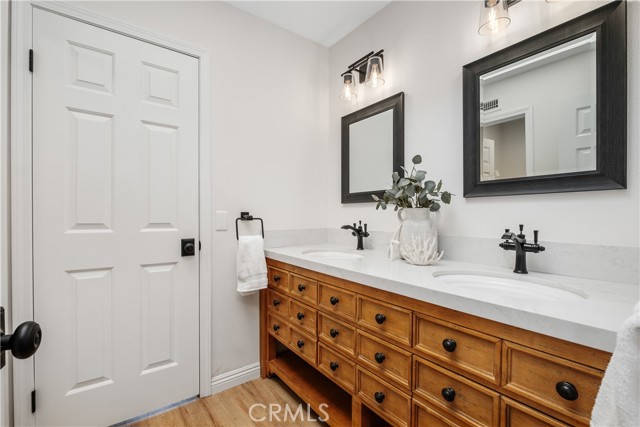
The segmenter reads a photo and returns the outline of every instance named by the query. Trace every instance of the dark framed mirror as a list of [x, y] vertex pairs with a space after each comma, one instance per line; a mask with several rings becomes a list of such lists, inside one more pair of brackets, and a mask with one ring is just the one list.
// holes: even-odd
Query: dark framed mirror
[[372, 195], [377, 195], [381, 197], [384, 192], [391, 184], [391, 177], [394, 171], [400, 172], [404, 159], [404, 93], [402, 92], [342, 117], [341, 123], [341, 187], [341, 203], [355, 203], [374, 202]]
[[463, 66], [463, 127], [464, 197], [474, 197], [542, 193], [622, 189], [626, 188], [627, 89], [626, 6], [624, 1], [616, 1], [467, 65]]

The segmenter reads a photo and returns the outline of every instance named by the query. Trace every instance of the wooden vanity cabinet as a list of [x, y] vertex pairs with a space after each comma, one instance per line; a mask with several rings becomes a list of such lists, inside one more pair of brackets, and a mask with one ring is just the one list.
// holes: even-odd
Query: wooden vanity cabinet
[[263, 379], [276, 374], [318, 413], [328, 413], [330, 426], [472, 427], [587, 427], [597, 391], [610, 357], [609, 353], [470, 315], [269, 259], [269, 289], [261, 291], [261, 372]]

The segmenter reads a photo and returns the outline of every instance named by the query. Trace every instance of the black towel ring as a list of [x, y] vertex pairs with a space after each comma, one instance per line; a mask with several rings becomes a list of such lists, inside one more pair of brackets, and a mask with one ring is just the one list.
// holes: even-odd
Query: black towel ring
[[239, 238], [238, 221], [248, 221], [259, 220], [261, 223], [261, 233], [264, 240], [264, 224], [262, 219], [257, 217], [253, 217], [249, 212], [241, 212], [240, 218], [236, 218], [235, 224], [237, 241]]

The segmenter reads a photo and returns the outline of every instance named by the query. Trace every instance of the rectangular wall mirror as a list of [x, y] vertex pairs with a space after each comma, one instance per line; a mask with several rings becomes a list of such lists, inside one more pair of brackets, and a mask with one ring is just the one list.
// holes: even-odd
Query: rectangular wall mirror
[[342, 203], [356, 203], [373, 202], [372, 194], [382, 197], [383, 191], [391, 185], [391, 176], [394, 171], [399, 172], [404, 160], [404, 93], [397, 94], [343, 117], [341, 123]]
[[616, 189], [626, 188], [626, 16], [624, 3], [615, 2], [498, 52], [464, 67], [464, 137], [465, 197], [517, 194]]

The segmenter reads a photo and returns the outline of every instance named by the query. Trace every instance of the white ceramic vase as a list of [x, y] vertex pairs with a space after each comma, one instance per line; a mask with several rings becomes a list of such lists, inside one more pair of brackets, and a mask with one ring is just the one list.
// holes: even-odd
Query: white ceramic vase
[[420, 265], [428, 265], [437, 263], [443, 257], [443, 252], [438, 253], [438, 225], [440, 217], [440, 212], [432, 212], [426, 208], [404, 208], [398, 211], [398, 217], [401, 224], [398, 238], [400, 255], [404, 260], [411, 264]]

